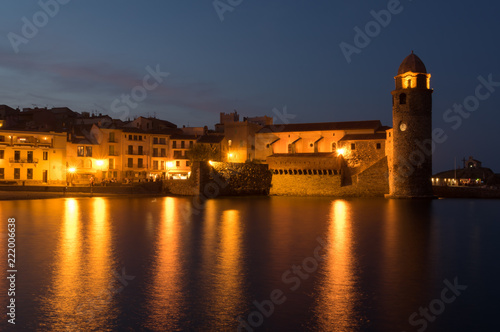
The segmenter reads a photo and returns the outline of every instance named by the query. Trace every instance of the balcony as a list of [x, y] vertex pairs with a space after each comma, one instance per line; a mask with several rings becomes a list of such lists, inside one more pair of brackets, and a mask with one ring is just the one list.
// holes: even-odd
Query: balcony
[[127, 166], [125, 167], [130, 168], [147, 168], [146, 165], [142, 164], [143, 165], [135, 164], [127, 164]]
[[10, 158], [9, 161], [11, 163], [38, 163], [38, 158], [26, 158], [20, 159]]

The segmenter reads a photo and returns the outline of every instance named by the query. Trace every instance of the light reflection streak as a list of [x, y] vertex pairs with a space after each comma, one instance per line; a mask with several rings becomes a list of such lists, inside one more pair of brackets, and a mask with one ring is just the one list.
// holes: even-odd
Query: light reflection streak
[[180, 255], [180, 239], [179, 234], [180, 230], [176, 205], [176, 199], [169, 197], [165, 198], [162, 213], [162, 217], [157, 229], [158, 235], [155, 258], [156, 262], [152, 279], [152, 285], [148, 292], [150, 300], [148, 304], [149, 313], [146, 325], [149, 329], [156, 330], [176, 330], [182, 318], [183, 305], [182, 282], [182, 269]]
[[81, 226], [81, 219], [78, 200], [70, 198], [65, 201], [63, 224], [61, 228], [61, 241], [57, 248], [54, 258], [55, 262], [54, 277], [51, 291], [52, 293], [47, 300], [47, 310], [50, 314], [49, 322], [49, 326], [55, 330], [63, 330], [69, 327], [68, 325], [75, 321], [74, 313], [77, 309], [79, 304], [77, 300], [80, 297], [83, 290], [81, 286], [82, 245]]
[[220, 228], [217, 233], [220, 234], [219, 245], [216, 252], [216, 259], [213, 274], [213, 288], [210, 293], [209, 298], [213, 298], [213, 306], [206, 309], [211, 310], [212, 322], [211, 328], [216, 330], [227, 329], [233, 327], [237, 324], [234, 315], [235, 312], [240, 312], [243, 304], [242, 260], [241, 243], [242, 232], [241, 225], [240, 212], [236, 210], [227, 210], [222, 212], [222, 219], [219, 224]]
[[330, 223], [328, 231], [327, 240], [328, 245], [327, 250], [324, 273], [318, 293], [319, 295], [317, 312], [319, 325], [323, 330], [334, 331], [348, 331], [355, 327], [354, 323], [355, 321], [354, 313], [357, 300], [357, 296], [355, 266], [355, 259], [353, 248], [352, 220], [350, 215], [349, 206], [345, 201], [340, 200], [336, 200], [332, 202]]

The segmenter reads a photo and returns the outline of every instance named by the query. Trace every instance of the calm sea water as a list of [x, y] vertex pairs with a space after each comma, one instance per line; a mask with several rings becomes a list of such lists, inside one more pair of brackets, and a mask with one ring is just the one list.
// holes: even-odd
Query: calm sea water
[[0, 203], [1, 246], [0, 272], [7, 277], [7, 218], [16, 217], [16, 326], [7, 323], [8, 279], [0, 279], [1, 330], [86, 331], [218, 331], [226, 330], [261, 331], [497, 331], [500, 305], [499, 268], [500, 205], [498, 200], [448, 200], [416, 201], [373, 199], [338, 200], [325, 198], [246, 197], [213, 199], [200, 206], [185, 198], [130, 199], [114, 198], [98, 198], [7, 201]]

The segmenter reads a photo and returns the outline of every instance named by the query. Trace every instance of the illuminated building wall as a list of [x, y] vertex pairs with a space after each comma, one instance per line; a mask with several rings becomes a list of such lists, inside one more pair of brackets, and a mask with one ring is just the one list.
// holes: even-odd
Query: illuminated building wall
[[66, 177], [66, 133], [22, 131], [0, 130], [0, 181], [15, 181], [19, 184], [64, 184]]

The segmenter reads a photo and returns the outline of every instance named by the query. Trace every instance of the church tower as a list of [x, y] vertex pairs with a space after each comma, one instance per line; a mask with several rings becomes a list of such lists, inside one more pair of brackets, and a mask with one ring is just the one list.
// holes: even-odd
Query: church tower
[[430, 89], [430, 75], [422, 61], [413, 52], [405, 58], [399, 67], [395, 82], [396, 87], [392, 94], [393, 105], [392, 154], [389, 158], [389, 186], [390, 192], [389, 197], [402, 198], [433, 197], [431, 180], [432, 172], [432, 89]]

